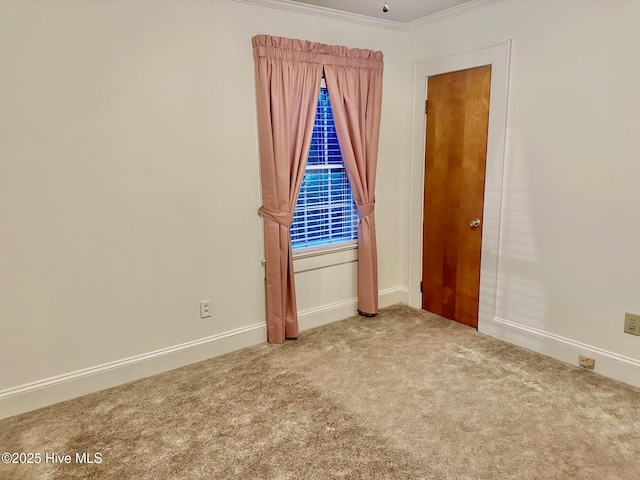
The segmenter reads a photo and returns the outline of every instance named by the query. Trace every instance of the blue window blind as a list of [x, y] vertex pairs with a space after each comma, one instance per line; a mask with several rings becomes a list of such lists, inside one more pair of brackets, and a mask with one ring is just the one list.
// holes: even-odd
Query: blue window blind
[[346, 174], [334, 124], [328, 92], [326, 88], [321, 88], [319, 97], [311, 145], [304, 178], [294, 213], [294, 220], [290, 230], [293, 250], [355, 241], [357, 237], [357, 212], [349, 182]]

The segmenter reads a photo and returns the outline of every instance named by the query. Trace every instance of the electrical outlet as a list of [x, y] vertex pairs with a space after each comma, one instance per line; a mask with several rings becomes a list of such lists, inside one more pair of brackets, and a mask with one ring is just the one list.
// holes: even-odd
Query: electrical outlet
[[200, 317], [203, 318], [211, 317], [210, 304], [210, 300], [205, 300], [207, 301], [201, 301], [200, 304]]
[[595, 363], [595, 359], [588, 357], [584, 355], [580, 355], [579, 358], [579, 365], [584, 368], [590, 370], [594, 369]]
[[624, 332], [629, 334], [634, 335], [640, 336], [640, 315], [637, 315], [629, 313], [625, 313]]

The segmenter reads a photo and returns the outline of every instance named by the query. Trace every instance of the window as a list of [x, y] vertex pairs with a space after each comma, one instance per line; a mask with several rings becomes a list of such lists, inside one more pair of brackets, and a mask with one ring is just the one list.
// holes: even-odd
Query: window
[[344, 166], [333, 119], [328, 91], [323, 87], [320, 91], [311, 145], [305, 174], [294, 213], [294, 219], [291, 229], [291, 238], [293, 250], [354, 242], [357, 238], [357, 212], [351, 189]]

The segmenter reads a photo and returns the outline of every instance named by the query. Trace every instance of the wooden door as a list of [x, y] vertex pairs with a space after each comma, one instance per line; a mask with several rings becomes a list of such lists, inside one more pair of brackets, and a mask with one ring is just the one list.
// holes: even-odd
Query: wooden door
[[429, 77], [427, 93], [428, 106], [426, 132], [423, 235], [422, 308], [477, 329], [478, 315], [482, 227], [491, 71], [491, 65], [452, 73]]

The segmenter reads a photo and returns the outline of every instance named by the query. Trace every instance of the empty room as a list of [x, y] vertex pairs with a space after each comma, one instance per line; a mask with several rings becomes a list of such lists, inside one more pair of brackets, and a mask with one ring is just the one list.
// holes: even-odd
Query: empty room
[[66, 479], [639, 479], [640, 473], [640, 143], [639, 0], [0, 0], [0, 479]]

